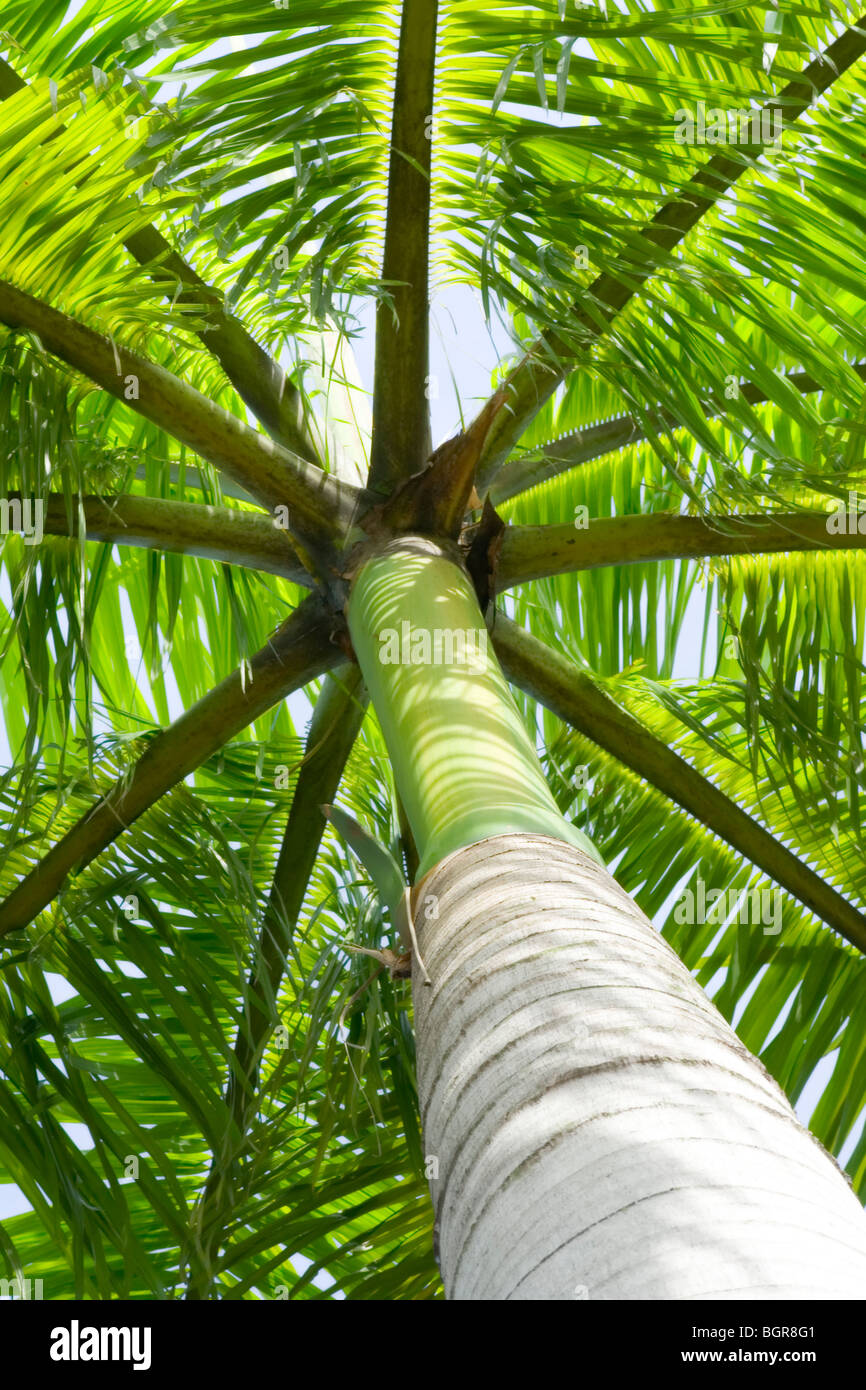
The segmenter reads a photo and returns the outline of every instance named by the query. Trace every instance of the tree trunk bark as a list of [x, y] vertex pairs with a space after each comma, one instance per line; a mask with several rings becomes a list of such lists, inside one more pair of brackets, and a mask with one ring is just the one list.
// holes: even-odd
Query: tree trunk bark
[[458, 850], [434, 868], [416, 890], [416, 925], [432, 988], [414, 984], [419, 1089], [441, 1269], [448, 1298], [477, 1300], [866, 1298], [866, 1215], [834, 1160], [799, 1123], [781, 1089], [742, 1044], [665, 941], [608, 872], [571, 844], [541, 835], [505, 833]]
[[834, 1161], [798, 1122], [787, 1100], [759, 1062], [747, 1051], [669, 946], [601, 864], [588, 841], [560, 815], [489, 643], [473, 643], [471, 660], [459, 659], [455, 637], [480, 625], [477, 600], [455, 549], [418, 536], [384, 544], [359, 566], [348, 608], [351, 635], [422, 861], [412, 909], [431, 986], [413, 969], [419, 1089], [442, 1272], [449, 1299], [537, 1299], [866, 1298], [866, 1214]]

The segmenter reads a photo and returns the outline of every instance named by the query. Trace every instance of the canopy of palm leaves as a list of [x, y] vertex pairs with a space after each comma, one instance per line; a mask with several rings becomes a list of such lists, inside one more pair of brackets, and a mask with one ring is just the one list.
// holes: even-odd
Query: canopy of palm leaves
[[[563, 812], [587, 835], [795, 1102], [812, 1080], [811, 1129], [866, 1188], [866, 885], [861, 818], [866, 534], [827, 531], [827, 510], [863, 488], [866, 355], [866, 18], [843, 0], [601, 0], [591, 3], [436, 0], [82, 0], [7, 0], [0, 33], [0, 488], [10, 532], [16, 498], [43, 501], [45, 541], [9, 534], [2, 547], [2, 694], [8, 754], [0, 782], [0, 1184], [16, 1184], [30, 1208], [0, 1225], [0, 1263], [44, 1282], [45, 1297], [439, 1298], [418, 1117], [408, 983], [379, 974], [356, 948], [401, 948], [368, 879], [318, 808], [336, 798], [412, 872], [413, 854], [381, 736], [344, 638], [345, 550], [365, 536], [360, 521], [462, 536], [484, 599], [498, 595], [493, 637]], [[513, 337], [514, 355], [496, 365], [489, 406], [465, 400], [462, 442], [429, 458], [428, 292], [454, 282], [470, 285]], [[783, 928], [773, 935], [735, 921], [678, 925], [673, 904], [697, 880], [728, 890], [767, 885], [783, 891]], [[677, 142], [677, 113], [698, 105], [779, 114], [780, 141], [717, 146]], [[377, 305], [372, 433], [350, 353], [359, 311]], [[303, 705], [284, 697], [305, 687], [315, 709], [305, 742]], [[688, 635], [705, 612], [701, 653]]]

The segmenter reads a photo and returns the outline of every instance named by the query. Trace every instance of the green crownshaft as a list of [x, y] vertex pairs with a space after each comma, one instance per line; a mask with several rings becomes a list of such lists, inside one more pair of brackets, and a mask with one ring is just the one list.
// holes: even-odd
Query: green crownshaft
[[590, 841], [561, 815], [549, 789], [535, 751], [492, 648], [471, 583], [454, 555], [425, 537], [407, 537], [389, 543], [364, 565], [355, 580], [347, 612], [353, 645], [382, 728], [394, 772], [420, 855], [419, 879], [452, 852], [492, 836], [515, 832], [539, 833], [574, 844], [599, 859]]

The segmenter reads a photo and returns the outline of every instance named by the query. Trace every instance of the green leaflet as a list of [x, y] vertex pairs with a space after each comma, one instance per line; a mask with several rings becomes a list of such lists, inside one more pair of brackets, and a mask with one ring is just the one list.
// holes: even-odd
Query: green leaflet
[[364, 866], [373, 881], [382, 904], [388, 911], [394, 922], [406, 888], [405, 879], [397, 862], [386, 848], [382, 845], [350, 815], [337, 806], [321, 806], [322, 812], [333, 825]]

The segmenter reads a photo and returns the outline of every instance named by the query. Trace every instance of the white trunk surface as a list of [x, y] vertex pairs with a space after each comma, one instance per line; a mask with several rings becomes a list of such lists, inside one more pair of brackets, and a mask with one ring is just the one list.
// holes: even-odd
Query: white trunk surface
[[420, 948], [433, 983], [425, 988], [416, 966], [414, 991], [419, 1082], [427, 1157], [439, 1161], [431, 1189], [437, 1217], [441, 1271], [450, 1300], [865, 1298], [866, 1294], [866, 1215], [836, 1163], [798, 1121], [780, 1088], [736, 1036], [665, 941], [611, 876], [575, 847], [543, 836], [506, 834], [458, 851], [438, 865], [422, 884], [415, 909]]

